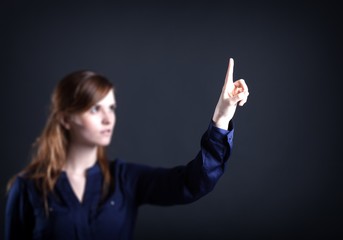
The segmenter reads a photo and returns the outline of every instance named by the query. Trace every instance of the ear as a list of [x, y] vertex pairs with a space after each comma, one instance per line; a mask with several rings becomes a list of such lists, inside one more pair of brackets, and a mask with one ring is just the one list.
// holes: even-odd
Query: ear
[[61, 124], [65, 129], [70, 130], [70, 116], [66, 115], [62, 115], [60, 118], [60, 120], [59, 120]]

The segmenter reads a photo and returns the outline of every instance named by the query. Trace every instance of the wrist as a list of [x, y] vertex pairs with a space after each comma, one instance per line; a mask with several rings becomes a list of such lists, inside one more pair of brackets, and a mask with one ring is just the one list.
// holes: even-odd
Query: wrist
[[231, 118], [218, 118], [218, 119], [214, 117], [213, 116], [212, 120], [214, 124], [214, 126], [221, 129], [228, 130], [228, 127], [231, 120]]
[[228, 106], [224, 108], [220, 106], [217, 105], [217, 106], [213, 115], [212, 121], [213, 120], [215, 126], [222, 129], [226, 129], [227, 131], [229, 123], [233, 117], [236, 109], [236, 106]]

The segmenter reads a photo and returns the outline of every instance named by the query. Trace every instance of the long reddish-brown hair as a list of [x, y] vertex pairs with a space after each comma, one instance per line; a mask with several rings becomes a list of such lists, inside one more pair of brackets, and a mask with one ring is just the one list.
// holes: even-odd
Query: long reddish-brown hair
[[[9, 181], [8, 190], [9, 190], [13, 182], [18, 175], [23, 175], [35, 181], [36, 185], [41, 193], [44, 200], [45, 209], [47, 212], [48, 206], [47, 197], [49, 193], [53, 191], [58, 178], [66, 161], [66, 156], [70, 139], [69, 132], [63, 126], [62, 119], [70, 114], [81, 113], [86, 111], [107, 95], [110, 90], [114, 88], [112, 84], [106, 77], [91, 71], [76, 71], [64, 77], [57, 85], [52, 94], [51, 99], [50, 112], [45, 126], [41, 134], [33, 145], [33, 154], [31, 163]], [[104, 146], [99, 146], [97, 150], [97, 157], [103, 176], [102, 196], [105, 198], [109, 192], [112, 181]]]

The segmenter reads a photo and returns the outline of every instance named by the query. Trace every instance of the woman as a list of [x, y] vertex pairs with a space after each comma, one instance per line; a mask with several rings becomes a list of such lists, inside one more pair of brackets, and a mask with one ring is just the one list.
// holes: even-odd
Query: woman
[[201, 149], [194, 159], [185, 166], [179, 166], [172, 168], [156, 168], [124, 161], [119, 159], [108, 161], [104, 149], [110, 142], [116, 119], [115, 110], [116, 104], [113, 86], [105, 77], [90, 71], [80, 71], [69, 74], [59, 82], [52, 95], [51, 110], [45, 128], [35, 144], [35, 153], [30, 164], [10, 181], [6, 210], [5, 231], [5, 239], [60, 239], [67, 240], [80, 239], [84, 240], [97, 239], [132, 239], [138, 207], [143, 204], [171, 205], [189, 203], [198, 199], [212, 190], [224, 170], [224, 166], [229, 157], [232, 145], [233, 129], [231, 120], [234, 115], [237, 104], [243, 106], [249, 94], [244, 80], [233, 81], [233, 59], [230, 59], [224, 85], [211, 122], [201, 141]]

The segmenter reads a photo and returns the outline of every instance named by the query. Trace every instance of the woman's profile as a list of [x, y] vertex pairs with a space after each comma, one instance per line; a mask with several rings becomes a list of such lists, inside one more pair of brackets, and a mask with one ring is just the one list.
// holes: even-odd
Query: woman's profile
[[202, 136], [200, 149], [193, 159], [184, 165], [171, 168], [152, 167], [147, 165], [127, 162], [121, 159], [110, 160], [106, 155], [105, 147], [110, 144], [116, 121], [116, 103], [114, 85], [104, 76], [91, 71], [76, 71], [65, 76], [57, 85], [52, 93], [50, 111], [46, 124], [34, 145], [32, 160], [26, 167], [12, 178], [9, 183], [5, 217], [5, 240], [19, 239], [82, 240], [132, 239], [138, 209], [142, 204], [170, 205], [190, 203], [197, 200], [212, 190], [224, 171], [224, 167], [231, 153], [233, 138], [233, 126], [232, 121], [237, 105], [243, 106], [249, 95], [248, 88], [244, 80], [233, 81], [233, 59], [230, 59], [222, 91], [207, 130]]

